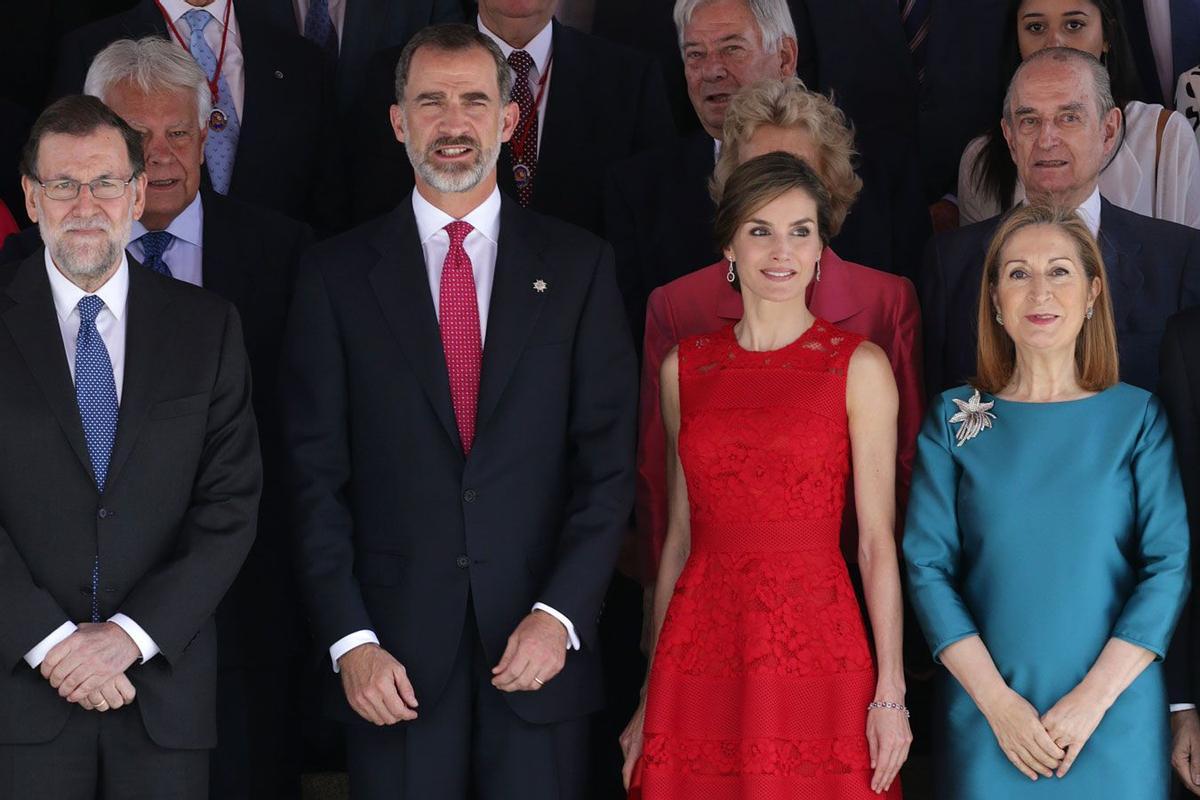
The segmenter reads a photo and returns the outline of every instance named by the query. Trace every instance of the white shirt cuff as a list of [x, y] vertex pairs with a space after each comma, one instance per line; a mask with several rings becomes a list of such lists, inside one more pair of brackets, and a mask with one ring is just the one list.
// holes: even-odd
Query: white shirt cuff
[[24, 655], [24, 659], [31, 668], [38, 668], [50, 650], [77, 630], [75, 623], [66, 621]]
[[1192, 710], [1196, 708], [1196, 705], [1191, 703], [1178, 703], [1169, 705], [1169, 711], [1172, 713], [1180, 711]]
[[108, 621], [118, 625], [127, 633], [137, 646], [141, 654], [141, 663], [147, 662], [159, 653], [160, 649], [156, 643], [141, 626], [127, 616], [121, 613], [115, 613]]
[[354, 648], [369, 643], [377, 644], [381, 643], [373, 630], [361, 630], [352, 633], [340, 639], [331, 646], [329, 651], [332, 662], [332, 667], [335, 674], [340, 671], [338, 659]]
[[565, 628], [568, 635], [567, 650], [581, 650], [581, 645], [575, 629], [571, 621], [565, 616], [553, 608], [544, 604], [539, 602], [534, 604], [532, 611], [541, 610], [558, 620]]

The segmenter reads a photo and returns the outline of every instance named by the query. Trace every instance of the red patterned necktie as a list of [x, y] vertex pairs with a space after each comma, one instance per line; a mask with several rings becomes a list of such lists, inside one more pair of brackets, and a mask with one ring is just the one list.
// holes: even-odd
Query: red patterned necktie
[[439, 304], [439, 322], [444, 353], [448, 371], [451, 398], [464, 453], [469, 455], [474, 437], [481, 366], [482, 346], [477, 296], [471, 261], [463, 246], [466, 237], [473, 229], [469, 222], [455, 221], [445, 227], [450, 239], [450, 245], [444, 263], [440, 281]]
[[525, 50], [515, 50], [509, 55], [507, 60], [514, 73], [514, 79], [511, 97], [519, 105], [520, 116], [517, 128], [510, 142], [517, 196], [521, 205], [528, 208], [532, 199], [534, 178], [536, 177], [538, 152], [538, 107], [530, 86], [530, 73], [534, 65], [533, 59]]

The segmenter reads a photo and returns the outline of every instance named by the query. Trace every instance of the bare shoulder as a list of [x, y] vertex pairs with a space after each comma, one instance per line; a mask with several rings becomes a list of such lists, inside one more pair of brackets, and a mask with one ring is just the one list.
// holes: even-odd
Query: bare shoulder
[[870, 341], [864, 339], [857, 347], [849, 360], [847, 382], [848, 399], [853, 403], [855, 398], [869, 396], [878, 398], [896, 394], [896, 385], [890, 362], [882, 348]]

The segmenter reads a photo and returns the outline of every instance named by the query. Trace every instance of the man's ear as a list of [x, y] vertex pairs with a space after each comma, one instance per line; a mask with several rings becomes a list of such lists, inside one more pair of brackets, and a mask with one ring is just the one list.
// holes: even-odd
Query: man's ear
[[394, 104], [389, 107], [389, 117], [392, 128], [397, 141], [403, 143], [406, 141], [406, 132], [404, 126], [404, 116], [403, 109], [398, 104]]

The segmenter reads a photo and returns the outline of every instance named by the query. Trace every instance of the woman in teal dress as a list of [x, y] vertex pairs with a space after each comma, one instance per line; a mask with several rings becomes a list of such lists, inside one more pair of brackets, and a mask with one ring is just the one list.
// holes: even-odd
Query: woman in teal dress
[[952, 800], [1045, 798], [1091, 800], [1169, 797], [1168, 707], [1161, 664], [1188, 588], [1188, 526], [1167, 420], [1156, 397], [1118, 381], [1114, 326], [1100, 254], [1089, 231], [1074, 214], [1032, 206], [1016, 210], [999, 228], [987, 255], [980, 298], [978, 375], [972, 385], [945, 392], [933, 402], [919, 441], [903, 548], [914, 607], [937, 661], [944, 665], [935, 745], [937, 797]]

